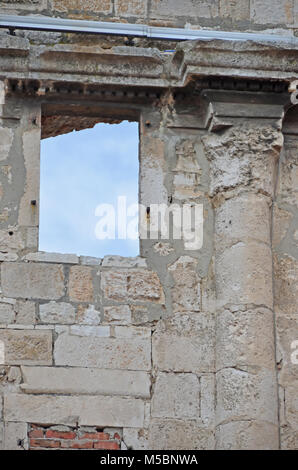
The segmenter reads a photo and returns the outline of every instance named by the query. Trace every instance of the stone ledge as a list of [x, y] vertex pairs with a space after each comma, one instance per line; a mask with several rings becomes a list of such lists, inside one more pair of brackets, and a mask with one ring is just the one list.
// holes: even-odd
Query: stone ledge
[[25, 256], [24, 256], [23, 260], [25, 261], [44, 262], [52, 263], [73, 264], [78, 264], [79, 262], [79, 258], [77, 255], [73, 254], [51, 253], [47, 252], [38, 252], [34, 253], [30, 253]]
[[68, 394], [111, 395], [130, 396], [146, 398], [150, 398], [150, 376], [147, 372], [137, 371], [113, 370], [86, 368], [42, 367], [21, 367], [24, 382], [21, 386], [22, 390], [27, 393], [40, 394]]
[[8, 393], [4, 397], [4, 417], [5, 421], [47, 424], [79, 425], [105, 427], [125, 427], [138, 428], [143, 427], [144, 421], [145, 402], [140, 399], [117, 397], [95, 396], [79, 396], [27, 395]]

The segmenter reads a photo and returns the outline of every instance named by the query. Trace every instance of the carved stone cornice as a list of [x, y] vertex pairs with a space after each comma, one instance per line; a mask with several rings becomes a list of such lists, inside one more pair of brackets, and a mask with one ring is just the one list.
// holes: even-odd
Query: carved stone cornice
[[76, 82], [84, 84], [152, 87], [163, 88], [182, 88], [195, 78], [222, 77], [263, 81], [273, 80], [288, 83], [298, 77], [298, 49], [296, 45], [281, 43], [269, 43], [246, 41], [221, 41], [217, 40], [205, 41], [188, 41], [178, 44], [175, 53], [169, 54], [154, 48], [119, 46], [104, 49], [96, 45], [92, 47], [83, 45], [60, 43], [52, 45], [39, 45], [30, 43], [28, 39], [4, 34], [0, 34], [0, 78], [37, 80], [44, 81], [53, 81]]

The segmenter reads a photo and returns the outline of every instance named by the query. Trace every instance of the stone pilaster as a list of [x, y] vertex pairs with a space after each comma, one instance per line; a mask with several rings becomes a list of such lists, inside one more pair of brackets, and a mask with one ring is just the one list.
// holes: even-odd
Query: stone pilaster
[[210, 163], [210, 193], [215, 211], [216, 326], [216, 444], [218, 449], [275, 449], [279, 448], [278, 412], [273, 301], [271, 232], [271, 211], [274, 194], [279, 156], [283, 143], [279, 122], [260, 119], [260, 107], [254, 119], [239, 118], [223, 119], [221, 124], [217, 118], [215, 129], [221, 129], [220, 133], [206, 135], [203, 139], [204, 147]]
[[[0, 104], [0, 182], [1, 186], [0, 217], [0, 251], [7, 254], [6, 259], [11, 260], [15, 253], [27, 249], [38, 250], [39, 201], [40, 145], [40, 103], [26, 103], [15, 98], [6, 96]], [[2, 96], [6, 87], [2, 86]]]

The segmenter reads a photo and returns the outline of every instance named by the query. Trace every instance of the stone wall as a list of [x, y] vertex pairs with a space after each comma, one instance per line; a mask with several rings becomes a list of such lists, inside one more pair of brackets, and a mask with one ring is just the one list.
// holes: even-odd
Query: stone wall
[[[291, 106], [288, 85], [297, 72], [297, 47], [251, 43], [190, 42], [180, 46], [172, 56], [163, 55], [156, 49], [117, 47], [108, 49], [49, 44], [41, 46], [5, 33], [0, 40], [0, 93], [0, 252], [1, 274], [0, 314], [0, 441], [3, 449], [79, 447], [80, 442], [90, 448], [175, 449], [297, 449], [297, 365], [291, 360], [291, 342], [298, 340], [296, 303], [297, 265], [296, 183], [297, 173], [297, 106]], [[147, 207], [154, 203], [203, 205], [204, 228], [202, 245], [190, 247], [187, 239], [141, 239], [139, 258], [108, 256], [101, 259], [38, 251], [39, 204], [39, 156], [42, 128], [49, 117], [52, 132], [56, 117], [60, 123], [70, 114], [92, 119], [139, 120], [140, 132], [140, 202]]]
[[298, 27], [298, 8], [296, 0], [130, 0], [13, 0], [0, 0], [0, 7], [2, 11], [11, 14], [29, 14], [36, 13], [49, 16], [74, 18], [75, 19], [92, 19], [104, 21], [135, 22], [149, 24], [155, 26], [186, 27], [227, 30], [254, 31], [267, 31], [278, 30], [282, 33], [296, 34]]

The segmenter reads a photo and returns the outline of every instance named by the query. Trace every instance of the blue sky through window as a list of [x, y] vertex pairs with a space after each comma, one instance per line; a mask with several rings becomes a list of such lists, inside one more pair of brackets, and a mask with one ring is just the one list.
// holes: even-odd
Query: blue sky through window
[[41, 174], [39, 251], [74, 253], [81, 255], [100, 257], [110, 254], [125, 256], [136, 256], [139, 252], [139, 244], [138, 240], [98, 240], [95, 234], [95, 228], [99, 219], [95, 214], [96, 207], [100, 204], [113, 204], [117, 211], [117, 196], [127, 196], [127, 206], [138, 202], [138, 174], [139, 170], [138, 153], [138, 123], [130, 123], [125, 121], [120, 124], [98, 124], [92, 129], [88, 129], [42, 140], [41, 145]]

